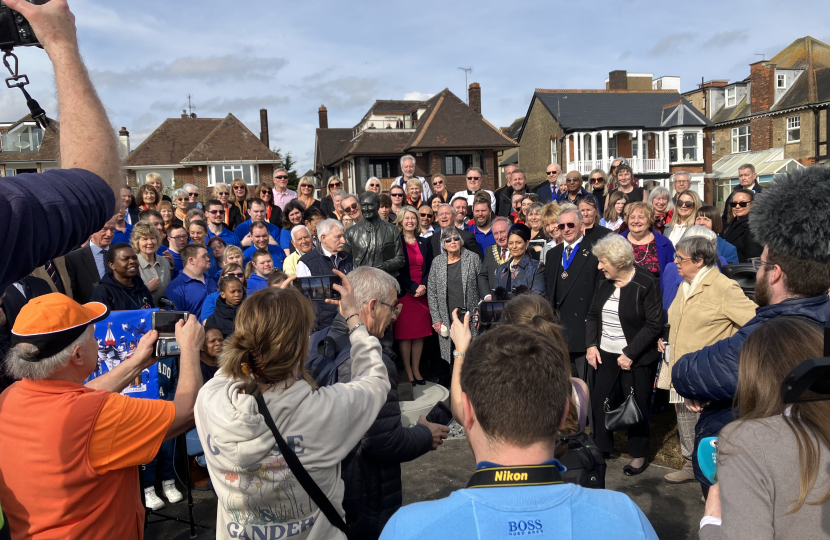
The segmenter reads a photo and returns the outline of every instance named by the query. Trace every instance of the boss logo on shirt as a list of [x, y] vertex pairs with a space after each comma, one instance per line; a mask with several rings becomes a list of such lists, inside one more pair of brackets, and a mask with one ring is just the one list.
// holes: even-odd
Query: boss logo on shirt
[[543, 534], [543, 526], [540, 520], [531, 520], [509, 521], [508, 524], [508, 530], [509, 536], [526, 536], [538, 534]]

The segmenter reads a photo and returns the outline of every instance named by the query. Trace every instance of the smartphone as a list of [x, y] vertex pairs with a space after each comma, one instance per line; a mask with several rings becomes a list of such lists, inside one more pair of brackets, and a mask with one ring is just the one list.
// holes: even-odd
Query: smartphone
[[335, 275], [323, 275], [325, 276], [304, 277], [295, 279], [293, 283], [298, 290], [304, 295], [311, 300], [319, 300], [332, 299], [339, 300], [341, 297], [339, 292], [334, 289], [333, 285], [342, 285], [342, 279]]
[[152, 313], [152, 329], [156, 330], [160, 336], [170, 336], [175, 335], [175, 324], [180, 320], [187, 322], [188, 312], [184, 311], [156, 311]]
[[500, 322], [506, 302], [504, 301], [483, 301], [479, 307], [479, 321], [481, 325], [488, 326]]
[[459, 321], [463, 322], [465, 316], [467, 312], [469, 311], [463, 308], [458, 308], [457, 311], [457, 316], [459, 320]]

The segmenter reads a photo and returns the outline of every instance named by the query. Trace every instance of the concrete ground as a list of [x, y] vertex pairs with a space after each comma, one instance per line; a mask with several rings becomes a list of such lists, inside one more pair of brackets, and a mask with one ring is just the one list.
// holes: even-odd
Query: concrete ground
[[[670, 485], [663, 480], [663, 475], [674, 470], [663, 466], [652, 464], [641, 474], [635, 477], [627, 477], [621, 472], [628, 459], [619, 458], [608, 461], [606, 480], [607, 488], [625, 493], [637, 504], [649, 519], [658, 535], [662, 540], [691, 540], [697, 538], [698, 524], [703, 512], [700, 487], [697, 483]], [[474, 458], [465, 439], [448, 440], [437, 450], [402, 466], [404, 494], [404, 504], [445, 497], [453, 491], [465, 486], [474, 467]], [[194, 492], [196, 518], [212, 528], [200, 531], [199, 538], [213, 538], [216, 512], [216, 499], [212, 492]], [[182, 539], [189, 538], [189, 525], [168, 521], [150, 524], [145, 532], [145, 538], [152, 540]], [[187, 515], [186, 500], [174, 505], [169, 505], [164, 511], [183, 517]], [[151, 521], [158, 519], [151, 516]]]

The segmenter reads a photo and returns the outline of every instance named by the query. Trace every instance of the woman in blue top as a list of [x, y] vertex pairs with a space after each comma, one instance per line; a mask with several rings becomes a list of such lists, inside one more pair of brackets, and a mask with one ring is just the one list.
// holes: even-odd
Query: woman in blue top
[[738, 253], [736, 247], [724, 239], [720, 235], [723, 230], [723, 223], [719, 211], [713, 206], [703, 206], [696, 213], [695, 225], [701, 225], [713, 231], [717, 236], [717, 251], [719, 256], [726, 260], [726, 264], [735, 264], [739, 263]]
[[531, 258], [527, 251], [531, 236], [531, 229], [523, 224], [515, 224], [508, 230], [508, 249], [511, 257], [504, 263], [500, 265], [496, 271], [496, 288], [501, 287], [512, 293], [519, 287], [523, 286], [537, 295], [544, 295], [545, 289], [544, 273], [539, 261]]
[[632, 245], [634, 256], [634, 265], [650, 272], [658, 282], [665, 269], [666, 265], [673, 261], [675, 253], [674, 248], [670, 240], [653, 229], [654, 221], [654, 210], [650, 204], [643, 202], [636, 202], [626, 205], [626, 221], [629, 229], [622, 234]]

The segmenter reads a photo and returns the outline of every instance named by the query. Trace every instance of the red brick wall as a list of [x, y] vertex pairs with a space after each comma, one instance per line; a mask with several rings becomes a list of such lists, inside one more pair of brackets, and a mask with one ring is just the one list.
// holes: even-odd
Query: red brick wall
[[618, 147], [617, 151], [618, 155], [614, 157], [625, 156], [633, 156], [632, 147], [632, 142], [629, 134], [625, 133], [617, 133], [617, 143]]
[[[498, 173], [497, 164], [497, 156], [495, 152], [491, 150], [485, 150], [485, 156], [486, 170], [482, 182], [482, 189], [494, 191], [496, 184], [496, 178]], [[429, 152], [431, 163], [431, 171], [432, 175], [426, 176], [423, 172], [425, 167], [419, 168], [416, 162], [416, 174], [426, 177], [430, 182], [433, 174], [440, 174], [442, 169], [441, 156], [441, 152], [437, 151]], [[447, 190], [454, 192], [466, 190], [466, 175], [445, 175]]]
[[670, 165], [670, 173], [673, 174], [678, 171], [683, 171], [691, 173], [704, 173], [704, 165], [685, 165], [681, 164], [679, 165]]
[[[751, 87], [750, 104], [752, 113], [769, 110], [772, 106], [774, 102], [775, 82], [775, 65], [764, 61], [751, 64], [751, 72], [750, 77]], [[753, 129], [752, 136], [754, 140], [755, 133]], [[769, 148], [767, 145], [764, 149]]]
[[136, 172], [133, 170], [127, 170], [126, 173], [127, 181], [128, 185], [132, 187], [136, 187], [138, 185], [137, 183]]
[[267, 180], [273, 180], [274, 165], [270, 164], [259, 164], [259, 182]]
[[[773, 147], [772, 143], [773, 137], [773, 119], [769, 116], [753, 118], [750, 121], [750, 149], [752, 152], [769, 149]], [[755, 90], [753, 85], [753, 104], [755, 100], [754, 96]]]
[[703, 147], [704, 168], [704, 172], [708, 174], [712, 172], [712, 160], [713, 156], [712, 149], [712, 138], [713, 132], [710, 128], [709, 130], [704, 130]]

